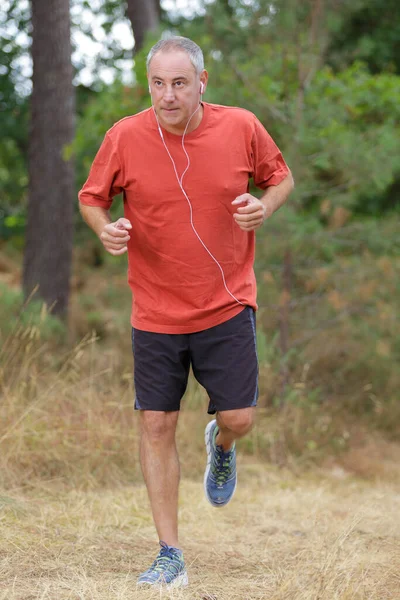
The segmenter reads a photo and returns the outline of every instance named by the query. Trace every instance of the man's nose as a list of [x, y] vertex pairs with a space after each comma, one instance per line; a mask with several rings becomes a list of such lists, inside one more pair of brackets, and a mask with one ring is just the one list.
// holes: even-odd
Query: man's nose
[[169, 102], [174, 100], [175, 99], [175, 95], [174, 91], [173, 86], [167, 86], [165, 87], [164, 96], [164, 100]]

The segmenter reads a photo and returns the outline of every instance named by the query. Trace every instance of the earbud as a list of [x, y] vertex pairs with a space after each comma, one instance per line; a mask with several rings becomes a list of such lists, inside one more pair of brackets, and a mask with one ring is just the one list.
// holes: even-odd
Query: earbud
[[204, 84], [205, 83], [201, 82], [200, 90], [200, 94], [203, 94], [204, 92]]

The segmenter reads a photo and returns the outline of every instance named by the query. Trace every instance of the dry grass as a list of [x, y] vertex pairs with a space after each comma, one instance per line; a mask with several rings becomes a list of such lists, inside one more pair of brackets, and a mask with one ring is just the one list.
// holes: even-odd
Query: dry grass
[[[190, 586], [184, 591], [164, 593], [161, 597], [181, 599], [252, 600], [260, 599], [277, 600], [394, 600], [400, 597], [400, 488], [386, 483], [367, 484], [335, 471], [311, 478], [296, 479], [289, 473], [280, 472], [259, 463], [245, 464], [240, 460], [240, 484], [236, 498], [223, 510], [211, 508], [204, 499], [200, 481], [183, 481], [181, 492], [181, 538], [190, 575]], [[87, 599], [95, 600], [160, 598], [160, 591], [137, 591], [135, 585], [136, 575], [148, 566], [157, 551], [154, 530], [150, 519], [145, 489], [140, 485], [92, 491], [66, 490], [51, 482], [35, 482], [23, 493], [17, 489], [1, 493], [0, 598], [6, 600], [30, 600]]]
[[[59, 479], [78, 489], [87, 489], [134, 483], [140, 479], [140, 470], [137, 459], [138, 436], [137, 425], [133, 409], [132, 360], [129, 346], [117, 349], [100, 344], [90, 336], [71, 350], [55, 348], [41, 340], [39, 330], [32, 326], [17, 329], [0, 351], [0, 487], [9, 488], [29, 485], [32, 480]], [[242, 452], [254, 458], [298, 472], [329, 457], [349, 471], [367, 478], [386, 476], [387, 464], [390, 474], [394, 473], [391, 455], [397, 461], [396, 447], [379, 439], [375, 443], [372, 434], [346, 413], [335, 413], [333, 407], [312, 404], [307, 406], [305, 397], [303, 405], [289, 405], [282, 411], [259, 407], [256, 428], [239, 444]], [[185, 448], [185, 459], [182, 466], [184, 477], [199, 476], [203, 467], [198, 457], [203, 453], [203, 431], [208, 418], [206, 411], [208, 400], [205, 391], [191, 379], [185, 398], [179, 426], [179, 445]]]

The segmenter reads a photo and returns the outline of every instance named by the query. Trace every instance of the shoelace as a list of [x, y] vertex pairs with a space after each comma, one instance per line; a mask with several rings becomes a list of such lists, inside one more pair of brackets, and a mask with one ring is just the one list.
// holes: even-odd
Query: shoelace
[[177, 572], [179, 570], [180, 564], [178, 565], [177, 563], [180, 557], [175, 551], [166, 544], [164, 542], [160, 542], [161, 548], [160, 552], [150, 569], [157, 572], [164, 572], [166, 567], [175, 567]]
[[227, 480], [231, 474], [231, 464], [234, 456], [233, 451], [226, 453], [221, 450], [217, 445], [216, 450], [215, 457], [213, 473], [215, 480], [218, 486], [222, 486]]

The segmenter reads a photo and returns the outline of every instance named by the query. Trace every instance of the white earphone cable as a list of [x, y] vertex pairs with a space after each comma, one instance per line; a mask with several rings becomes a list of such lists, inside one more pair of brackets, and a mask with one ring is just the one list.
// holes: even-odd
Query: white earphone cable
[[172, 163], [176, 178], [180, 188], [189, 205], [190, 213], [190, 220], [191, 226], [196, 236], [209, 255], [218, 267], [221, 273], [224, 286], [229, 295], [240, 305], [245, 306], [245, 304], [238, 300], [229, 289], [226, 283], [225, 275], [222, 267], [218, 261], [211, 252], [201, 238], [196, 229], [193, 220], [193, 208], [190, 200], [183, 186], [183, 179], [190, 166], [190, 158], [184, 144], [184, 141], [187, 130], [191, 120], [201, 107], [200, 103], [198, 107], [194, 112], [189, 119], [186, 125], [182, 139], [182, 147], [187, 159], [187, 165], [180, 178], [177, 170], [175, 162], [166, 144], [156, 112], [153, 106], [154, 113], [157, 123], [160, 136], [166, 151]]

